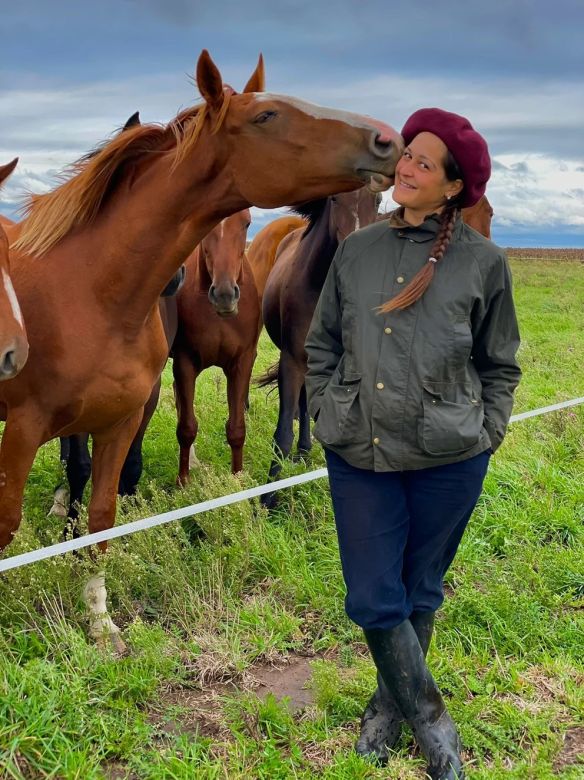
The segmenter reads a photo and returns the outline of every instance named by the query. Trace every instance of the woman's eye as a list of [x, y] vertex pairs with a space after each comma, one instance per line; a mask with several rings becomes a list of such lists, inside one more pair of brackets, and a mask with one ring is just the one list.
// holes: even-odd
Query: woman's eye
[[277, 111], [266, 111], [259, 114], [254, 120], [254, 124], [263, 124], [277, 116]]

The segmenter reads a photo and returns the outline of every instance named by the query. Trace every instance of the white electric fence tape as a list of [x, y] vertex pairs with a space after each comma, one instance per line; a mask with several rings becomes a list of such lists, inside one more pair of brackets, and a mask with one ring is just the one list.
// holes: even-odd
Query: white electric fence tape
[[[327, 468], [316, 470], [252, 488], [153, 516], [74, 539], [0, 560], [0, 572], [6, 571], [89, 546], [201, 513], [279, 490], [315, 480], [327, 476]], [[584, 397], [580, 397], [516, 415], [510, 417], [510, 423], [584, 403]]]

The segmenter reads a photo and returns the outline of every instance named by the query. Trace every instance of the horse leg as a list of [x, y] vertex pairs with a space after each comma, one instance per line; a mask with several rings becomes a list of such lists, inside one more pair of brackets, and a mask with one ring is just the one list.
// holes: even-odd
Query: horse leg
[[[268, 482], [276, 480], [282, 470], [282, 460], [288, 456], [291, 450], [293, 442], [293, 423], [298, 402], [299, 387], [295, 377], [294, 360], [287, 352], [281, 352], [278, 375], [279, 405], [279, 413], [277, 426], [273, 438], [273, 447], [274, 455], [269, 469]], [[274, 492], [265, 494], [261, 498], [261, 503], [269, 509], [275, 508], [277, 504], [277, 496]]]
[[[55, 489], [53, 503], [48, 513], [49, 516], [54, 516], [66, 518], [70, 500], [68, 488], [60, 481]], [[66, 470], [70, 452], [70, 446], [69, 437], [60, 437], [60, 462]]]
[[79, 511], [83, 501], [83, 496], [86, 485], [91, 475], [91, 457], [89, 451], [89, 433], [72, 435], [68, 437], [69, 454], [66, 465], [66, 473], [69, 489], [61, 488], [56, 491], [53, 507], [50, 512], [59, 516], [64, 516], [60, 510], [55, 511], [55, 507], [58, 503], [62, 493], [69, 494], [68, 505], [68, 510], [64, 515], [67, 519], [63, 534], [65, 538], [69, 536], [76, 538], [80, 535], [78, 528]]
[[243, 450], [246, 434], [245, 411], [252, 371], [255, 358], [255, 350], [251, 355], [245, 354], [225, 373], [227, 378], [227, 394], [229, 410], [229, 415], [226, 427], [226, 436], [231, 449], [231, 460], [232, 474], [243, 470]]
[[[88, 533], [93, 533], [111, 528], [115, 521], [117, 489], [122, 466], [131, 442], [137, 431], [143, 415], [143, 407], [110, 429], [93, 434], [93, 451], [92, 474], [93, 488], [88, 515]], [[88, 610], [90, 623], [89, 633], [99, 646], [106, 647], [111, 642], [115, 652], [119, 654], [125, 652], [125, 645], [119, 635], [119, 629], [113, 622], [107, 611], [107, 597], [104, 571], [100, 570], [90, 578], [83, 588], [83, 598]], [[102, 542], [97, 545], [101, 554], [105, 554], [108, 542]]]
[[42, 417], [35, 410], [20, 408], [17, 412], [13, 411], [8, 416], [0, 447], [0, 552], [10, 543], [21, 522], [24, 487], [33, 464], [36, 453], [44, 439], [44, 433], [42, 425]]
[[310, 452], [312, 446], [310, 430], [310, 416], [308, 411], [306, 389], [304, 381], [300, 390], [299, 399], [299, 433], [297, 451], [297, 455], [298, 459], [306, 460]]
[[136, 494], [138, 483], [142, 473], [143, 466], [142, 449], [143, 439], [148, 425], [155, 411], [159, 398], [161, 387], [161, 378], [159, 378], [154, 386], [150, 396], [144, 408], [144, 412], [141, 424], [132, 442], [121, 472], [118, 493], [121, 496], [130, 496]]
[[194, 444], [198, 429], [198, 422], [194, 410], [194, 400], [197, 371], [187, 354], [180, 352], [175, 352], [173, 363], [173, 371], [175, 387], [175, 399], [177, 411], [177, 424], [176, 433], [179, 446], [179, 471], [176, 483], [180, 486], [185, 486], [190, 480], [189, 473], [190, 469], [191, 449]]

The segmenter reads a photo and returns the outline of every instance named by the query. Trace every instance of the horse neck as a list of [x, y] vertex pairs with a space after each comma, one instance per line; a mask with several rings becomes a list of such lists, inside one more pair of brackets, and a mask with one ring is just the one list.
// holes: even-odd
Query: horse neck
[[122, 319], [126, 327], [139, 329], [157, 303], [160, 293], [194, 248], [222, 217], [248, 205], [233, 190], [229, 178], [222, 170], [221, 151], [214, 148], [214, 140], [202, 135], [194, 152], [190, 154], [173, 170], [173, 152], [161, 154], [157, 160], [137, 170], [124, 186], [123, 182], [87, 236], [81, 235], [79, 241], [90, 240], [86, 247], [100, 246], [99, 263], [90, 264], [94, 277], [92, 287], [97, 292], [100, 304]]
[[320, 291], [324, 284], [325, 279], [338, 246], [336, 231], [330, 223], [331, 200], [327, 198], [327, 204], [322, 213], [310, 229], [301, 240], [298, 250], [304, 257], [302, 268], [308, 279], [312, 289]]

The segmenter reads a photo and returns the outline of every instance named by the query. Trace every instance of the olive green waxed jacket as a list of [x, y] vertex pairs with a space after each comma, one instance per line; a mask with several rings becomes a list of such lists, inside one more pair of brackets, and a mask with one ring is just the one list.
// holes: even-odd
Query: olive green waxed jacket
[[510, 271], [503, 251], [458, 219], [444, 257], [436, 264], [434, 276], [424, 295], [408, 308], [380, 315], [376, 308], [400, 292], [427, 261], [440, 224], [437, 216], [429, 216], [420, 226], [409, 226], [396, 211], [390, 218], [351, 234], [338, 248], [325, 282], [306, 341], [308, 364], [306, 380], [310, 414], [316, 421], [314, 437], [355, 467], [380, 471], [418, 469], [464, 460], [501, 444], [512, 409], [514, 391], [522, 375], [515, 358], [520, 341], [512, 296]]

